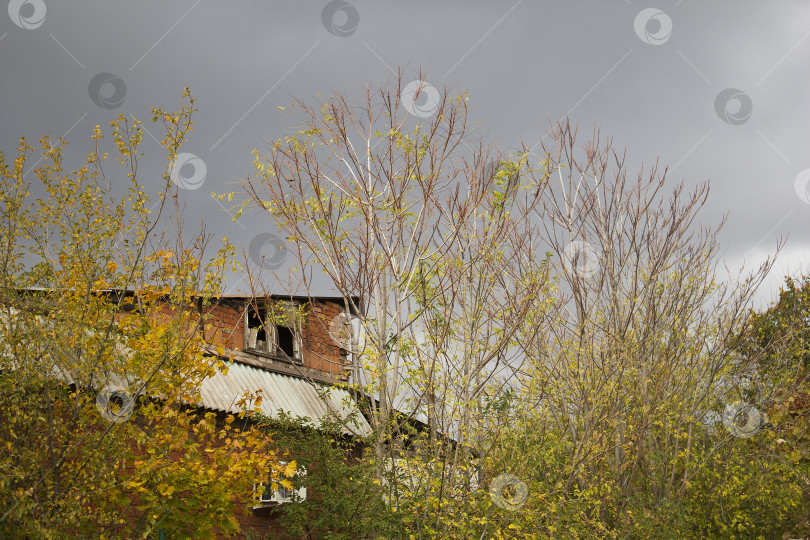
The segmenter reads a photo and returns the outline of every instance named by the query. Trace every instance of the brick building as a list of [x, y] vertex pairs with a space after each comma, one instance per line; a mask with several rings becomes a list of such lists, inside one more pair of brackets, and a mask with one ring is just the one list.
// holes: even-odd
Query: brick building
[[205, 325], [204, 338], [212, 347], [222, 346], [229, 352], [243, 352], [239, 360], [270, 369], [281, 369], [282, 373], [310, 374], [327, 382], [334, 382], [347, 379], [350, 373], [349, 363], [339, 344], [343, 309], [342, 298], [271, 297], [257, 300], [242, 296], [231, 295], [221, 298], [218, 303], [207, 311], [208, 320]]
[[[347, 391], [337, 386], [350, 380], [352, 375], [351, 366], [342, 341], [346, 331], [343, 300], [339, 298], [272, 297], [260, 299], [232, 295], [221, 298], [218, 303], [207, 311], [204, 334], [209, 353], [233, 361], [226, 374], [218, 373], [202, 383], [200, 407], [222, 414], [238, 413], [241, 407], [236, 403], [246, 394], [263, 396], [258, 409], [271, 418], [282, 412], [295, 417], [307, 417], [315, 429], [324, 418], [343, 419], [345, 436], [363, 436], [369, 434], [370, 427]], [[235, 508], [243, 532], [259, 537], [272, 537], [283, 532], [277, 526], [278, 513], [272, 510], [290, 495], [283, 493], [264, 492], [259, 499], [253, 501], [248, 515]]]
[[[326, 419], [341, 422], [345, 437], [361, 437], [369, 434], [371, 428], [344, 384], [352, 380], [352, 369], [344, 342], [346, 317], [343, 298], [325, 297], [316, 298], [281, 296], [257, 298], [240, 295], [230, 295], [219, 298], [213, 305], [181, 308], [191, 310], [192, 320], [202, 316], [203, 326], [188, 327], [189, 332], [202, 332], [207, 355], [231, 362], [227, 370], [219, 371], [202, 382], [199, 402], [193, 404], [201, 413], [214, 412], [220, 419], [243, 411], [245, 395], [261, 396], [260, 404], [247, 401], [247, 408], [258, 411], [271, 418], [281, 415], [308, 418], [310, 428], [318, 429], [320, 423]], [[283, 532], [277, 525], [278, 512], [272, 511], [294, 498], [282, 487], [277, 492], [259, 487], [255, 493], [247, 493], [234, 512], [244, 532], [256, 537], [282, 537]], [[95, 291], [117, 305], [119, 320], [139, 307], [133, 291]], [[158, 299], [154, 316], [169, 321], [176, 313], [168, 303]], [[68, 370], [54, 371], [56, 378], [69, 385], [76, 385]], [[125, 388], [129, 386], [128, 381], [110, 373], [108, 383]], [[31, 289], [26, 293], [47, 297], [49, 290]], [[282, 448], [285, 441], [276, 441]]]

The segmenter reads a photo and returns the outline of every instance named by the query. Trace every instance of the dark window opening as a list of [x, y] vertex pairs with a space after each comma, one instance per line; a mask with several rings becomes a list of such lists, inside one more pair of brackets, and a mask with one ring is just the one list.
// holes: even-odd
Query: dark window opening
[[299, 363], [302, 359], [302, 349], [300, 337], [295, 335], [294, 317], [284, 317], [274, 316], [269, 307], [262, 307], [258, 309], [251, 307], [248, 311], [246, 317], [245, 346], [247, 350], [257, 351]]
[[272, 475], [272, 469], [268, 474], [268, 480], [262, 495], [262, 500], [273, 500], [275, 496], [282, 499], [288, 499], [293, 497], [294, 489], [287, 488], [280, 484], [280, 480], [277, 480], [276, 485], [276, 490], [271, 489], [273, 480]]
[[284, 326], [277, 326], [278, 342], [278, 346], [279, 350], [291, 358], [295, 358], [296, 356], [295, 338], [292, 330]]

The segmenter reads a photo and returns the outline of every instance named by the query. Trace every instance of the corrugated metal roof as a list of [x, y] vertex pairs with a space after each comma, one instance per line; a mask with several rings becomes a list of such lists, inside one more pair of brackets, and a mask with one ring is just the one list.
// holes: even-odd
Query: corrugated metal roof
[[[203, 381], [200, 388], [200, 406], [217, 411], [238, 414], [241, 410], [237, 403], [247, 393], [263, 396], [259, 408], [262, 413], [276, 419], [281, 411], [295, 418], [308, 418], [312, 427], [319, 427], [322, 420], [329, 417], [338, 418], [345, 422], [344, 433], [365, 436], [371, 433], [370, 426], [358, 409], [350, 394], [344, 389], [309, 382], [299, 378], [269, 371], [240, 363], [232, 363], [225, 374], [219, 372]], [[353, 419], [348, 421], [350, 415]]]
[[[234, 361], [224, 375], [221, 371], [203, 381], [200, 388], [201, 399], [198, 405], [212, 410], [236, 414], [242, 411], [237, 403], [248, 393], [262, 396], [260, 411], [271, 418], [277, 418], [281, 411], [295, 418], [308, 418], [310, 425], [317, 428], [325, 418], [332, 417], [343, 421], [345, 434], [365, 436], [370, 434], [371, 428], [349, 393], [345, 389], [308, 381], [304, 379], [270, 371]], [[97, 373], [94, 386], [112, 385], [123, 388], [130, 388], [133, 381], [110, 372]], [[53, 358], [53, 363], [45, 366], [49, 375], [68, 384], [74, 384], [74, 377]], [[18, 369], [13, 356], [0, 345], [0, 357], [9, 361], [11, 369]], [[115, 344], [119, 354], [131, 354], [125, 345]], [[5, 317], [0, 317], [0, 323], [5, 322]]]

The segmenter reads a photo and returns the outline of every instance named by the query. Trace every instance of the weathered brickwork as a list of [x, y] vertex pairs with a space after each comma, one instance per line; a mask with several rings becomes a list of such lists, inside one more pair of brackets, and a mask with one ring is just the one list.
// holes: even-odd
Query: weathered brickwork
[[244, 345], [244, 323], [243, 319], [244, 307], [244, 301], [225, 300], [207, 309], [204, 330], [204, 340], [211, 345], [242, 350]]
[[[330, 325], [343, 310], [341, 305], [335, 302], [316, 299], [307, 305], [305, 323], [302, 329], [302, 362], [305, 367], [323, 372], [334, 377], [339, 377], [346, 373], [347, 367], [341, 360], [341, 349], [337, 341], [330, 336]], [[244, 350], [245, 345], [244, 311], [247, 299], [226, 299], [207, 310], [204, 331], [204, 339], [209, 344], [235, 350]]]
[[304, 333], [304, 339], [305, 351], [303, 360], [304, 366], [338, 376], [347, 368], [341, 362], [341, 350], [338, 344], [329, 333], [330, 325], [342, 310], [339, 304], [329, 301], [315, 301], [310, 304], [307, 316], [307, 323]]

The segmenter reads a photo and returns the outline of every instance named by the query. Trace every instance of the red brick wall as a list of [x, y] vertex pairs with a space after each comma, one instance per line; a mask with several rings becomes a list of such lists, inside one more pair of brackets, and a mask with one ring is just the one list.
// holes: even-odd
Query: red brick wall
[[[185, 331], [190, 334], [196, 330], [199, 319], [199, 313], [196, 306], [178, 306], [169, 304], [163, 299], [159, 299], [152, 304], [149, 304], [146, 309], [146, 315], [152, 324], [161, 325], [173, 325], [183, 317], [186, 323]], [[132, 313], [125, 311], [120, 311], [116, 313], [116, 321], [120, 323], [133, 316]]]
[[[303, 331], [303, 366], [323, 372], [337, 377], [348, 368], [341, 361], [341, 350], [338, 344], [329, 334], [330, 323], [344, 310], [337, 302], [313, 300], [308, 306]], [[227, 348], [244, 350], [244, 328], [243, 313], [245, 301], [223, 300], [218, 304], [207, 309], [204, 330], [204, 340], [214, 346], [221, 345]]]
[[239, 538], [266, 539], [283, 539], [290, 538], [285, 529], [280, 525], [281, 513], [285, 509], [262, 508], [253, 510], [249, 510], [246, 516], [244, 512], [244, 507], [242, 504], [234, 505], [234, 511], [241, 528], [241, 534], [235, 537]]
[[204, 323], [204, 338], [207, 343], [215, 346], [220, 345], [227, 348], [242, 350], [244, 342], [244, 324], [243, 319], [244, 301], [223, 301], [206, 309], [206, 319]]
[[[286, 531], [279, 523], [283, 507], [275, 510], [269, 507], [265, 508], [253, 509], [254, 502], [252, 498], [253, 493], [245, 493], [241, 499], [232, 504], [233, 514], [240, 525], [241, 533], [235, 536], [218, 535], [217, 538], [285, 539], [290, 538]], [[131, 523], [138, 521], [144, 511], [136, 509], [140, 502], [140, 497], [132, 495], [133, 503], [123, 517]], [[147, 429], [147, 424], [136, 415], [130, 420], [135, 422]], [[184, 457], [179, 453], [174, 451], [169, 454], [169, 459], [180, 460]], [[217, 425], [222, 426], [226, 414], [217, 412]], [[133, 466], [123, 469], [136, 477], [139, 473], [137, 468]], [[182, 537], [194, 537], [193, 522], [190, 521], [187, 536], [183, 535]], [[222, 447], [224, 443], [217, 438], [210, 446], [215, 447]], [[133, 450], [136, 457], [142, 454], [132, 442]], [[199, 414], [203, 415], [206, 411], [200, 409]], [[168, 533], [167, 537], [177, 537]], [[195, 434], [190, 435], [196, 439]]]
[[342, 365], [340, 356], [341, 350], [337, 343], [329, 334], [329, 325], [343, 310], [341, 306], [334, 302], [323, 302], [315, 300], [310, 304], [306, 320], [306, 327], [304, 331], [304, 349], [303, 362], [304, 366], [338, 376], [347, 367]]

